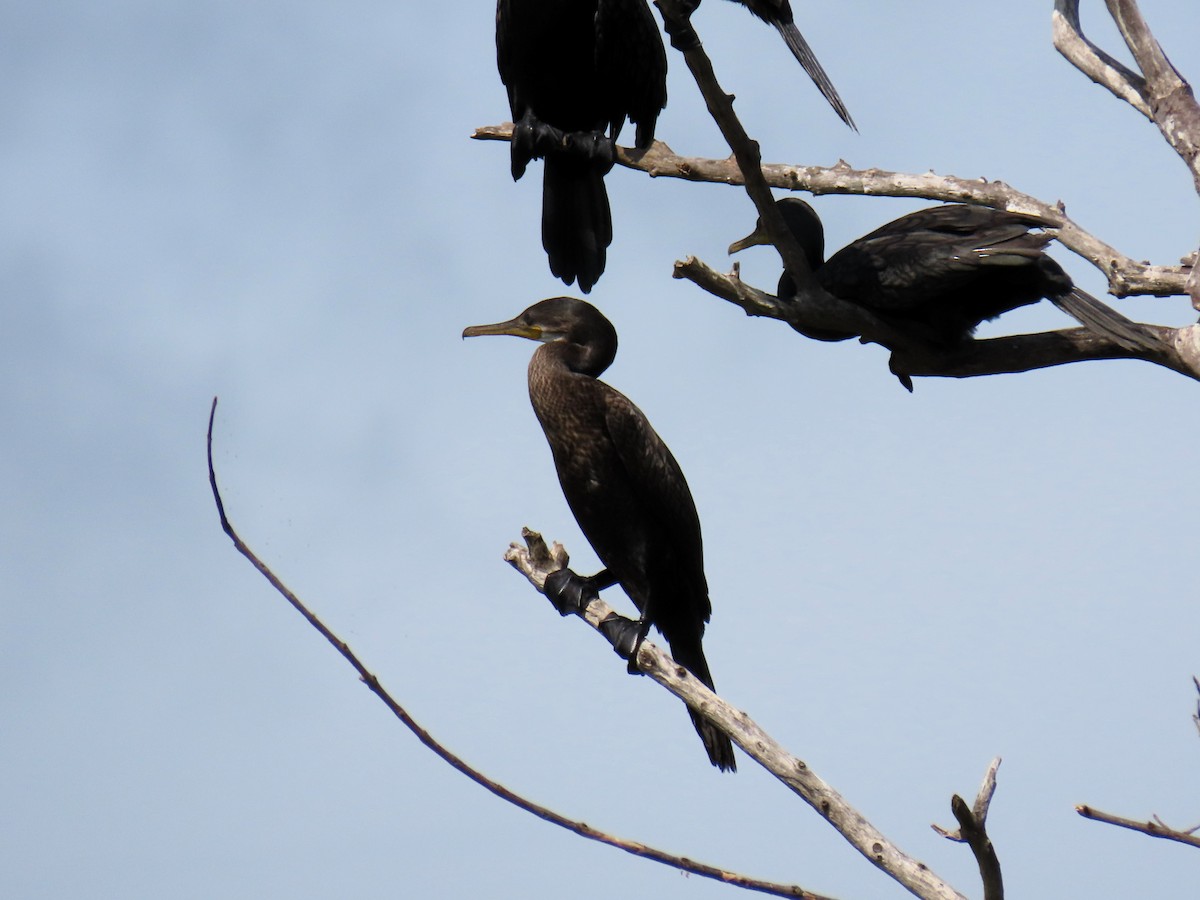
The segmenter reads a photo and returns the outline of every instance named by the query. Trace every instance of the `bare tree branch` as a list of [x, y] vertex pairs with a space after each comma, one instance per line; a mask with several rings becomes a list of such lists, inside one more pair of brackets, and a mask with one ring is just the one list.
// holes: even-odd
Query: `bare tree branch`
[[1079, 16], [1078, 0], [1056, 0], [1052, 20], [1053, 44], [1061, 55], [1095, 83], [1107, 89], [1120, 99], [1128, 103], [1153, 122], [1153, 116], [1147, 99], [1145, 79], [1108, 54], [1093, 43], [1083, 34]]
[[830, 296], [816, 281], [809, 263], [798, 241], [785, 225], [761, 168], [761, 153], [758, 143], [750, 138], [737, 117], [733, 107], [733, 96], [723, 90], [717, 80], [709, 59], [690, 21], [690, 9], [678, 0], [653, 0], [663, 18], [666, 29], [672, 36], [672, 44], [681, 51], [712, 116], [733, 153], [732, 160], [740, 172], [746, 191], [753, 203], [772, 243], [780, 254], [784, 268], [792, 275], [798, 296], [826, 299]]
[[796, 300], [784, 303], [776, 297], [745, 284], [735, 272], [723, 275], [694, 257], [675, 263], [674, 277], [688, 279], [705, 290], [742, 308], [748, 315], [780, 319], [801, 333], [824, 330], [852, 331], [863, 335], [862, 342], [877, 342], [893, 348], [891, 371], [912, 376], [970, 377], [1021, 372], [1084, 361], [1108, 359], [1142, 359], [1200, 381], [1200, 324], [1178, 329], [1143, 324], [1159, 338], [1156, 351], [1126, 349], [1086, 329], [1075, 328], [1052, 332], [968, 341], [950, 350], [914, 343], [907, 335], [897, 334], [865, 310], [834, 298], [826, 302]]
[[[738, 710], [710, 690], [654, 644], [644, 640], [637, 658], [638, 669], [715, 723], [736, 743], [828, 821], [863, 856], [918, 897], [942, 900], [962, 900], [962, 895], [938, 877], [924, 864], [904, 854], [801, 760], [791, 754], [757, 725], [746, 713]], [[562, 551], [548, 551], [540, 534], [523, 528], [524, 546], [513, 542], [504, 557], [540, 591]], [[601, 625], [616, 614], [603, 600], [595, 599], [579, 615], [596, 630], [601, 632]]]
[[[1068, 217], [1062, 204], [1050, 204], [1016, 190], [1003, 182], [938, 175], [933, 173], [911, 174], [874, 169], [854, 169], [842, 161], [833, 167], [799, 166], [771, 163], [760, 166], [769, 187], [823, 195], [832, 194], [923, 198], [935, 201], [971, 203], [1030, 216], [1056, 232], [1056, 241], [1092, 263], [1107, 279], [1110, 293], [1118, 298], [1134, 295], [1170, 296], [1188, 294], [1188, 277], [1193, 274], [1193, 256], [1177, 266], [1152, 265], [1134, 260], [1088, 232]], [[743, 177], [733, 157], [722, 160], [679, 156], [666, 144], [658, 141], [643, 151], [617, 147], [617, 164], [658, 177], [669, 177], [698, 182], [743, 185]], [[479, 140], [510, 141], [512, 123], [478, 128], [471, 136]]]
[[[227, 516], [217, 482], [212, 452], [212, 441], [217, 399], [213, 398], [207, 432], [207, 460], [210, 486], [223, 531], [229, 536], [235, 547], [267, 580], [354, 668], [360, 679], [417, 738], [440, 758], [474, 782], [501, 799], [537, 817], [588, 839], [620, 849], [631, 854], [737, 887], [781, 897], [821, 900], [832, 899], [795, 886], [763, 881], [672, 854], [647, 845], [602, 832], [581, 821], [568, 818], [548, 808], [535, 803], [490, 779], [443, 746], [410, 715], [390, 694], [344, 641], [340, 638], [288, 588], [239, 536]], [[539, 564], [559, 567], [566, 562], [565, 551], [556, 543], [553, 556], [542, 543]]]
[[[1101, 51], [1083, 35], [1079, 19], [1078, 0], [1056, 0], [1053, 24], [1055, 45], [1062, 55], [1088, 77], [1130, 104], [1156, 124], [1164, 137], [1190, 170], [1195, 188], [1200, 194], [1200, 107], [1189, 84], [1170, 62], [1142, 16], [1135, 0], [1106, 0], [1108, 9], [1142, 74], [1134, 73]], [[1185, 286], [1195, 308], [1200, 310], [1200, 282], [1193, 271]]]
[[942, 836], [954, 841], [967, 843], [976, 859], [979, 868], [984, 889], [984, 900], [1003, 900], [1004, 892], [1000, 865], [994, 847], [987, 834], [986, 821], [991, 801], [996, 789], [996, 774], [1002, 759], [996, 757], [986, 770], [983, 782], [972, 807], [968, 807], [963, 799], [957, 793], [952, 797], [951, 808], [960, 827], [952, 833], [935, 824], [932, 828]]
[[1085, 805], [1076, 806], [1076, 812], [1086, 819], [1114, 825], [1143, 833], [1151, 836], [1180, 842], [1200, 848], [1200, 838], [1193, 833], [1196, 829], [1189, 831], [1176, 830], [1167, 826], [1156, 816], [1151, 820], [1143, 822], [1106, 813]]
[[1190, 86], [1170, 62], [1142, 16], [1135, 0], [1107, 0], [1108, 9], [1145, 78], [1145, 95], [1156, 123], [1164, 137], [1192, 172], [1195, 189], [1200, 193], [1200, 110]]

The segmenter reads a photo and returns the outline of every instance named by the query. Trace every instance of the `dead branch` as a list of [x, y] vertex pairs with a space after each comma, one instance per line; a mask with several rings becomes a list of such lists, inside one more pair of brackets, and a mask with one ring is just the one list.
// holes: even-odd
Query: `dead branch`
[[[1079, 17], [1078, 0], [1056, 0], [1053, 16], [1054, 45], [1064, 57], [1089, 78], [1132, 106], [1156, 124], [1163, 136], [1190, 170], [1196, 191], [1200, 194], [1200, 107], [1189, 84], [1170, 62], [1142, 16], [1135, 0], [1106, 0], [1107, 7], [1141, 73], [1133, 72], [1102, 51], [1084, 36]], [[1194, 307], [1200, 310], [1200, 284], [1192, 277], [1186, 285]]]
[[672, 43], [682, 54], [705, 101], [708, 110], [732, 151], [732, 160], [741, 174], [744, 186], [782, 260], [784, 268], [792, 275], [798, 296], [828, 299], [829, 295], [816, 281], [808, 260], [795, 237], [785, 225], [761, 168], [761, 153], [758, 143], [750, 138], [737, 117], [733, 107], [734, 97], [723, 90], [718, 82], [711, 63], [690, 21], [691, 8], [677, 0], [653, 0], [662, 16], [668, 33], [672, 35]]
[[[803, 166], [769, 163], [760, 166], [769, 187], [823, 195], [830, 194], [919, 198], [945, 202], [965, 202], [1018, 213], [1037, 219], [1043, 226], [1055, 230], [1058, 242], [1094, 265], [1106, 277], [1110, 294], [1117, 297], [1137, 295], [1171, 296], [1188, 294], [1187, 278], [1194, 272], [1192, 257], [1176, 266], [1152, 265], [1132, 259], [1088, 232], [1067, 216], [1064, 205], [1047, 203], [1015, 189], [1001, 181], [961, 178], [930, 173], [912, 174], [875, 169], [854, 169], [843, 161], [831, 167]], [[667, 144], [657, 141], [644, 151], [617, 147], [617, 164], [658, 177], [669, 177], [698, 182], [741, 185], [745, 182], [733, 157], [721, 160], [677, 155]], [[471, 136], [478, 140], [510, 141], [512, 123], [478, 128]]]
[[935, 824], [931, 827], [938, 833], [949, 840], [967, 843], [976, 859], [979, 868], [984, 889], [984, 900], [1003, 900], [1004, 892], [1000, 865], [994, 847], [987, 834], [986, 821], [991, 801], [996, 789], [996, 776], [1001, 760], [998, 756], [991, 763], [986, 771], [983, 782], [972, 807], [968, 807], [963, 799], [957, 793], [952, 797], [951, 808], [960, 827], [952, 833]]
[[[586, 838], [665, 865], [738, 887], [776, 896], [809, 900], [832, 900], [797, 886], [763, 881], [672, 854], [647, 845], [602, 832], [581, 821], [568, 818], [548, 808], [535, 803], [487, 777], [441, 744], [412, 717], [391, 695], [348, 645], [342, 640], [286, 586], [240, 537], [229, 520], [217, 482], [212, 452], [213, 432], [217, 400], [213, 397], [207, 432], [207, 461], [210, 486], [223, 531], [229, 536], [235, 547], [291, 606], [299, 612], [346, 660], [358, 674], [360, 679], [407, 728], [429, 749], [445, 762], [497, 797], [539, 818]], [[548, 553], [539, 561], [544, 565], [566, 560], [560, 544], [555, 546], [560, 555], [552, 556]]]
[[[962, 900], [962, 895], [938, 877], [924, 864], [901, 852], [839, 794], [813, 772], [806, 763], [791, 754], [742, 712], [711, 691], [650, 641], [644, 641], [636, 661], [639, 670], [715, 723], [740, 747], [827, 820], [863, 856], [918, 897]], [[524, 545], [513, 542], [504, 557], [541, 592], [547, 575], [556, 570], [556, 559], [566, 552], [556, 542], [554, 550], [548, 550], [541, 535], [526, 528], [522, 533]], [[603, 600], [595, 599], [578, 615], [599, 632], [602, 623], [616, 614]]]
[[1153, 122], [1153, 117], [1146, 95], [1145, 79], [1108, 54], [1088, 39], [1083, 33], [1079, 16], [1078, 0], [1056, 0], [1052, 18], [1053, 45], [1067, 60], [1090, 79], [1133, 107]]
[[1193, 833], [1196, 829], [1186, 831], [1173, 829], [1167, 826], [1156, 816], [1149, 820], [1143, 822], [1106, 813], [1085, 805], [1076, 806], [1076, 812], [1084, 818], [1125, 828], [1155, 837], [1171, 840], [1200, 847], [1200, 837]]

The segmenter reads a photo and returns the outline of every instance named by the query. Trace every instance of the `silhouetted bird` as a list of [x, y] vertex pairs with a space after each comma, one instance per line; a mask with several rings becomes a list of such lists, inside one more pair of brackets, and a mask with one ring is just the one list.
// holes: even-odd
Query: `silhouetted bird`
[[[951, 204], [924, 209], [899, 218], [858, 239], [824, 261], [824, 228], [814, 209], [802, 199], [789, 197], [776, 202], [785, 222], [801, 246], [819, 284], [832, 295], [866, 309], [890, 325], [922, 341], [947, 348], [968, 339], [980, 323], [1045, 298], [1091, 330], [1129, 349], [1146, 348], [1150, 339], [1139, 326], [1075, 286], [1063, 269], [1043, 251], [1053, 236], [1032, 230], [1041, 226], [1025, 216], [980, 206]], [[730, 253], [769, 241], [760, 221], [753, 233], [729, 246]], [[778, 282], [777, 295], [786, 301], [796, 296], [793, 278], [785, 271]], [[836, 341], [858, 336], [854, 333], [805, 330], [807, 335], [822, 340]], [[912, 381], [901, 373], [896, 373], [910, 390]]]
[[612, 145], [627, 117], [637, 126], [636, 146], [647, 147], [653, 140], [657, 116], [666, 104], [666, 58], [659, 27], [644, 0], [498, 0], [496, 18], [497, 59], [500, 76], [507, 89], [514, 127], [511, 151], [513, 179], [519, 179], [532, 159], [545, 156], [542, 223], [542, 238], [552, 273], [568, 284], [577, 280], [581, 291], [588, 292], [603, 273], [612, 232], [610, 207], [603, 180], [615, 157]]
[[[462, 336], [513, 335], [543, 342], [533, 355], [527, 372], [531, 402], [549, 443], [563, 493], [581, 529], [607, 569], [585, 580], [598, 589], [618, 582], [640, 610], [638, 641], [653, 624], [667, 639], [675, 660], [711, 689], [714, 685], [701, 643], [711, 609], [703, 563], [703, 549], [699, 519], [687, 482], [676, 460], [640, 410], [628, 398], [597, 378], [614, 360], [618, 339], [612, 324], [592, 305], [574, 298], [560, 297], [541, 301], [507, 322], [468, 327]], [[736, 769], [731, 741], [701, 714], [688, 710], [713, 764], [722, 770]]]

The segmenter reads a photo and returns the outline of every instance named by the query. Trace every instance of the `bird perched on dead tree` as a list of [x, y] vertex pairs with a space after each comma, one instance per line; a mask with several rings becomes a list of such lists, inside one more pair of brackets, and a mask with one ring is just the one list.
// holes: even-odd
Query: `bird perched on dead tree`
[[[563, 493], [580, 527], [606, 569], [587, 579], [562, 570], [569, 578], [547, 579], [547, 594], [571, 589], [586, 594], [619, 583], [640, 611], [632, 654], [652, 624], [665, 636], [675, 660], [711, 689], [714, 685], [701, 642], [712, 611], [704, 569], [701, 529], [695, 504], [680, 466], [639, 408], [618, 391], [598, 379], [615, 358], [618, 337], [611, 323], [592, 305], [575, 298], [559, 297], [540, 301], [509, 321], [466, 328], [462, 336], [513, 335], [542, 342], [529, 363], [528, 384], [531, 401], [549, 444]], [[688, 710], [712, 763], [722, 770], [736, 770], [731, 740], [700, 713]]]
[[658, 115], [666, 103], [666, 57], [658, 25], [644, 0], [498, 0], [496, 15], [497, 67], [507, 90], [514, 126], [511, 147], [511, 169], [514, 180], [520, 179], [531, 160], [544, 157], [542, 239], [552, 273], [568, 284], [577, 281], [581, 290], [588, 293], [606, 268], [606, 250], [612, 239], [611, 211], [603, 179], [616, 158], [613, 146], [626, 118], [636, 125], [636, 146], [643, 149], [652, 143]]
[[[1040, 224], [1026, 216], [980, 206], [947, 203], [905, 215], [852, 242], [825, 261], [823, 225], [813, 208], [801, 198], [787, 197], [776, 202], [785, 223], [803, 250], [818, 284], [835, 297], [861, 307], [913, 340], [946, 350], [970, 338], [979, 324], [1045, 298], [1089, 329], [1127, 349], [1151, 348], [1155, 339], [1138, 325], [1074, 285], [1068, 274], [1043, 251], [1054, 236], [1038, 229]], [[729, 246], [729, 253], [770, 242], [760, 222], [753, 233]], [[783, 272], [776, 291], [780, 299], [792, 300], [797, 292], [791, 274]], [[805, 334], [820, 340], [839, 341], [859, 336], [851, 332], [805, 330]], [[897, 375], [910, 391], [912, 379], [898, 371]]]

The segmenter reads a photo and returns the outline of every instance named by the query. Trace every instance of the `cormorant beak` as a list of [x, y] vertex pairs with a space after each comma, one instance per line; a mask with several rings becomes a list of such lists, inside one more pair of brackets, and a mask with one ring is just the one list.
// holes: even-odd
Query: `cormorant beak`
[[733, 254], [753, 246], [761, 246], [770, 245], [771, 243], [760, 220], [756, 225], [755, 230], [750, 234], [730, 244], [728, 248], [728, 254]]
[[469, 326], [462, 333], [462, 338], [491, 335], [511, 335], [542, 342], [546, 338], [541, 327], [523, 322], [520, 317], [499, 323]]

